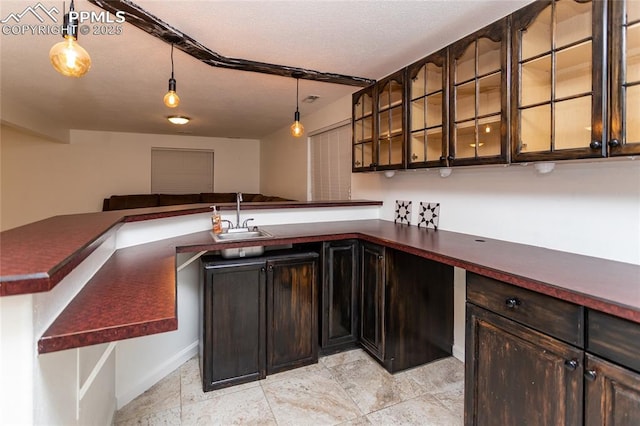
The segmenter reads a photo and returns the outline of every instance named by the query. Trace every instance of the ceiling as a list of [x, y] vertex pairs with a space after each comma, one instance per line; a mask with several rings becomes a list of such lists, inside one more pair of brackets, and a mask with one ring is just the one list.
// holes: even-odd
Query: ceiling
[[[92, 33], [79, 36], [79, 42], [92, 56], [92, 69], [80, 79], [64, 77], [53, 70], [48, 57], [49, 48], [62, 39], [56, 34], [6, 33], [17, 30], [15, 20], [4, 23], [0, 43], [0, 115], [4, 123], [29, 129], [48, 128], [93, 130], [165, 134], [181, 133], [202, 136], [260, 139], [290, 124], [295, 110], [296, 80], [291, 78], [211, 67], [178, 50], [174, 51], [175, 75], [181, 103], [175, 110], [167, 108], [162, 101], [170, 75], [170, 45], [129, 24], [86, 23]], [[521, 7], [532, 0], [350, 1], [251, 1], [133, 0], [137, 5], [219, 54], [224, 56], [373, 79], [379, 79]], [[357, 87], [300, 79], [300, 110], [302, 118], [356, 91]], [[0, 21], [38, 4], [38, 0], [6, 1], [0, 2]], [[169, 124], [165, 117], [175, 114], [192, 117], [191, 123], [181, 127]], [[103, 11], [84, 0], [75, 0], [75, 11]], [[20, 18], [19, 24], [41, 25], [35, 15], [28, 13]], [[39, 1], [48, 10], [57, 6], [61, 23], [62, 1]], [[94, 31], [116, 30], [122, 34], [94, 35]], [[314, 103], [302, 103], [310, 95], [320, 96]], [[47, 16], [43, 25], [53, 25]]]

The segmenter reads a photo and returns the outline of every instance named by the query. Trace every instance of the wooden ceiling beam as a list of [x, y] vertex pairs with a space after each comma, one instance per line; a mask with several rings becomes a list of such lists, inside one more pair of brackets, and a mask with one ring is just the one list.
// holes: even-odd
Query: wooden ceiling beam
[[364, 87], [374, 84], [375, 80], [359, 77], [310, 70], [297, 67], [280, 65], [235, 58], [225, 57], [210, 49], [188, 35], [183, 33], [145, 10], [131, 1], [125, 0], [87, 0], [91, 3], [112, 14], [121, 11], [125, 12], [126, 16], [125, 21], [149, 34], [175, 46], [177, 48], [197, 59], [211, 66], [237, 70], [255, 72], [288, 77], [305, 79], [337, 84]]

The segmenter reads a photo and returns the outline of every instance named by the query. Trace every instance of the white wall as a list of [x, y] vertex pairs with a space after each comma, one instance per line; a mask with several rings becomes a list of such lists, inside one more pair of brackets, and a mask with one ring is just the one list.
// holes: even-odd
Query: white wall
[[256, 140], [88, 131], [72, 130], [70, 144], [57, 143], [7, 126], [2, 126], [0, 142], [1, 160], [0, 187], [1, 208], [0, 215], [0, 229], [4, 230], [56, 215], [100, 211], [103, 198], [116, 194], [150, 193], [151, 147], [214, 149], [214, 190], [218, 192], [247, 192], [256, 193], [260, 191], [260, 142]]
[[290, 135], [288, 126], [266, 137], [261, 139], [260, 170], [260, 189], [263, 194], [276, 195], [302, 201], [307, 200], [308, 190], [308, 165], [307, 158], [308, 136], [316, 131], [347, 119], [351, 118], [351, 95], [339, 100], [311, 115], [303, 117], [301, 121], [305, 127], [305, 135], [301, 138], [295, 138]]
[[393, 220], [395, 200], [412, 200], [413, 206], [412, 223], [417, 223], [418, 206], [420, 201], [441, 203], [440, 229], [461, 232], [626, 262], [640, 264], [640, 161], [609, 161], [594, 163], [557, 163], [555, 170], [547, 175], [536, 174], [532, 166], [489, 167], [483, 168], [455, 168], [449, 178], [441, 178], [436, 170], [398, 173], [389, 180], [379, 173], [352, 175], [353, 197], [379, 199], [384, 202], [380, 218]]

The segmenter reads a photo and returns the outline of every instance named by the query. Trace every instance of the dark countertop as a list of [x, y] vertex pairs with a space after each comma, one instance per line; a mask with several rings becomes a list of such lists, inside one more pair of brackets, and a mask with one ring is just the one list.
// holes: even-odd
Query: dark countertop
[[[200, 213], [212, 212], [208, 203], [135, 209], [57, 216], [5, 231], [0, 233], [0, 297], [4, 296], [49, 291], [111, 235], [124, 223]], [[307, 208], [382, 205], [381, 201], [357, 200], [341, 201], [301, 202], [272, 202], [242, 203], [242, 210], [296, 208]], [[220, 210], [235, 210], [235, 203], [217, 204]]]
[[[364, 220], [303, 224], [264, 226], [275, 238], [261, 242], [264, 246], [355, 238], [376, 243], [455, 266], [509, 283], [640, 323], [640, 266], [570, 253], [441, 230], [427, 230], [380, 220]], [[209, 230], [118, 250], [89, 282], [43, 335], [38, 344], [39, 353], [49, 352], [177, 329], [175, 306], [175, 254], [254, 245], [252, 241], [218, 244], [214, 243]]]

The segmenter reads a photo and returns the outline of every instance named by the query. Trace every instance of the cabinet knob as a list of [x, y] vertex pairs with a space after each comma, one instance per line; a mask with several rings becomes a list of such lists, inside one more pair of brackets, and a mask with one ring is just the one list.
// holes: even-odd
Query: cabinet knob
[[564, 362], [565, 368], [566, 368], [570, 371], [575, 371], [579, 364], [577, 360], [573, 359], [569, 360], [567, 360]]
[[519, 299], [515, 298], [507, 298], [505, 302], [507, 308], [514, 309], [521, 305], [521, 303]]
[[620, 143], [618, 139], [613, 139], [608, 142], [609, 147], [614, 148], [616, 148], [620, 146]]
[[355, 161], [354, 165], [357, 167], [359, 167], [361, 165], [360, 161]]
[[261, 272], [265, 272], [266, 271], [265, 267], [261, 267], [260, 270]]
[[414, 152], [411, 157], [412, 160], [414, 161], [418, 159], [418, 157]]
[[447, 157], [445, 156], [441, 156], [440, 159], [441, 162], [443, 162], [447, 160]]
[[595, 141], [595, 140], [591, 142], [589, 146], [592, 150], [601, 149], [602, 147], [602, 142], [600, 141]]
[[382, 255], [378, 255], [378, 259], [381, 260], [385, 259], [384, 258], [384, 256]]
[[452, 155], [448, 155], [450, 156], [447, 156], [447, 160], [452, 161], [456, 158]]
[[590, 381], [595, 381], [597, 377], [597, 374], [595, 370], [586, 370], [584, 374], [585, 378]]
[[273, 271], [273, 267], [274, 269], [273, 265], [268, 265], [268, 271]]

